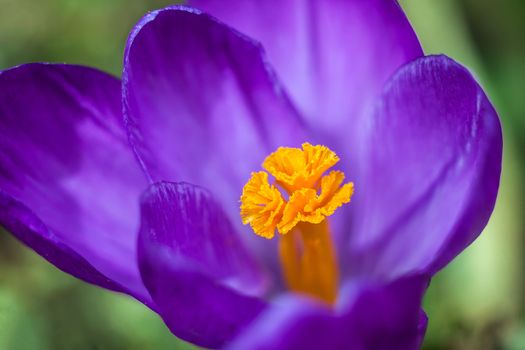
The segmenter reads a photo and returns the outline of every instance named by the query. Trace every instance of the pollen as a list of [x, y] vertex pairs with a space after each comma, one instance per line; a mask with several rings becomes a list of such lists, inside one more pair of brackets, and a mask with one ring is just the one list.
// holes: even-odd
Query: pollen
[[269, 184], [268, 179], [268, 174], [262, 171], [252, 173], [249, 181], [244, 187], [241, 199], [241, 216], [243, 224], [250, 224], [255, 233], [261, 236], [269, 239], [273, 238], [276, 228], [282, 217], [285, 203], [279, 190], [274, 186]]
[[319, 224], [327, 217], [332, 215], [336, 209], [344, 204], [349, 202], [353, 192], [353, 183], [348, 183], [342, 186], [341, 185], [344, 179], [344, 174], [339, 171], [333, 171], [321, 178], [320, 195], [316, 190], [308, 188], [304, 188], [294, 192], [290, 198], [286, 206], [281, 220], [278, 227], [280, 233], [285, 234], [295, 227], [300, 222], [306, 222], [314, 224]]
[[276, 178], [277, 183], [290, 193], [303, 188], [314, 188], [316, 184], [323, 174], [326, 171], [335, 165], [339, 160], [336, 154], [327, 147], [318, 145], [314, 146], [308, 143], [304, 143], [301, 149], [297, 148], [281, 147], [267, 157], [263, 163], [263, 168]]
[[275, 184], [284, 190], [290, 198], [286, 201], [277, 187], [269, 182], [267, 173], [263, 171], [252, 173], [251, 177], [244, 187], [241, 199], [241, 217], [244, 224], [250, 224], [253, 230], [257, 235], [270, 239], [274, 237], [276, 229], [280, 234], [287, 234], [300, 222], [319, 224], [327, 217], [331, 215], [342, 205], [349, 202], [353, 192], [353, 183], [342, 184], [346, 175], [340, 171], [331, 171], [328, 175], [323, 174], [339, 161], [338, 156], [326, 146], [304, 143], [301, 148], [280, 147], [263, 161], [263, 168], [269, 172], [275, 179]]

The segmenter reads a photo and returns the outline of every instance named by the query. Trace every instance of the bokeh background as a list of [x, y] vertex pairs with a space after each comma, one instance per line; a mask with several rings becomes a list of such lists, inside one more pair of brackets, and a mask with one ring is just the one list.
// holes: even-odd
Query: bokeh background
[[[523, 199], [525, 192], [525, 99], [525, 0], [400, 0], [405, 9], [427, 53], [445, 53], [469, 67], [485, 88], [500, 114], [503, 123], [505, 140], [504, 161], [501, 189], [495, 212], [486, 230], [478, 240], [433, 280], [424, 303], [431, 320], [423, 349], [494, 349], [525, 350], [525, 243]], [[49, 349], [189, 349], [194, 348], [174, 338], [156, 315], [130, 298], [87, 285], [59, 271], [4, 232], [0, 232], [0, 350]], [[93, 66], [120, 76], [122, 54], [127, 34], [132, 26], [146, 11], [165, 6], [173, 2], [160, 0], [0, 0], [0, 69], [27, 62], [40, 61], [66, 62]]]

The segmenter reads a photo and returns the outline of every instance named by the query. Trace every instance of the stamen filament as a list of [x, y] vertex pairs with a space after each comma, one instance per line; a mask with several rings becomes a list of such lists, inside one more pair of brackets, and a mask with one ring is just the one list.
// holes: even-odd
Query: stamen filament
[[279, 246], [279, 252], [284, 278], [290, 290], [300, 293], [304, 293], [317, 298], [331, 304], [335, 302], [337, 295], [337, 290], [339, 282], [339, 271], [333, 241], [332, 241], [327, 220], [317, 224], [313, 224], [302, 222], [297, 224], [295, 228], [287, 234], [280, 237]]

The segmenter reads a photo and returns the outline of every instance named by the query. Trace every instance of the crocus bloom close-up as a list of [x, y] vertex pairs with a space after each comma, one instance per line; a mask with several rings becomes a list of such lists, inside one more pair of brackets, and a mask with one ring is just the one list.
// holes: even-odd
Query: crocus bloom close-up
[[502, 157], [502, 137], [499, 119], [486, 95], [467, 69], [446, 56], [426, 56], [400, 6], [393, 0], [322, 0], [316, 1], [194, 0], [188, 5], [170, 7], [146, 14], [131, 31], [127, 43], [121, 80], [92, 68], [62, 64], [35, 63], [0, 71], [0, 225], [61, 270], [92, 284], [130, 295], [158, 313], [175, 336], [203, 347], [239, 349], [419, 349], [426, 330], [427, 319], [421, 301], [433, 275], [445, 266], [480, 234], [492, 213], [498, 191]]

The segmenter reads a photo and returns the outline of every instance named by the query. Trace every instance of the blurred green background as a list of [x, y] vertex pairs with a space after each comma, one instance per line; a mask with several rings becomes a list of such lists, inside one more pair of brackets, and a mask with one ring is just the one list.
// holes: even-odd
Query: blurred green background
[[[418, 34], [427, 53], [445, 53], [469, 67], [477, 76], [500, 113], [505, 133], [504, 165], [500, 194], [494, 215], [482, 236], [466, 251], [434, 279], [425, 301], [430, 320], [424, 349], [525, 349], [525, 251], [523, 197], [525, 189], [525, 152], [521, 152], [525, 145], [525, 0], [401, 0], [402, 4]], [[81, 282], [57, 270], [2, 231], [0, 238], [0, 350], [49, 349], [167, 349], [192, 348], [171, 335], [158, 317], [143, 306], [127, 297], [108, 292]], [[174, 2], [157, 0], [0, 0], [0, 69], [31, 61], [54, 61], [90, 65], [119, 76], [123, 49], [128, 31], [146, 11], [164, 6]]]

